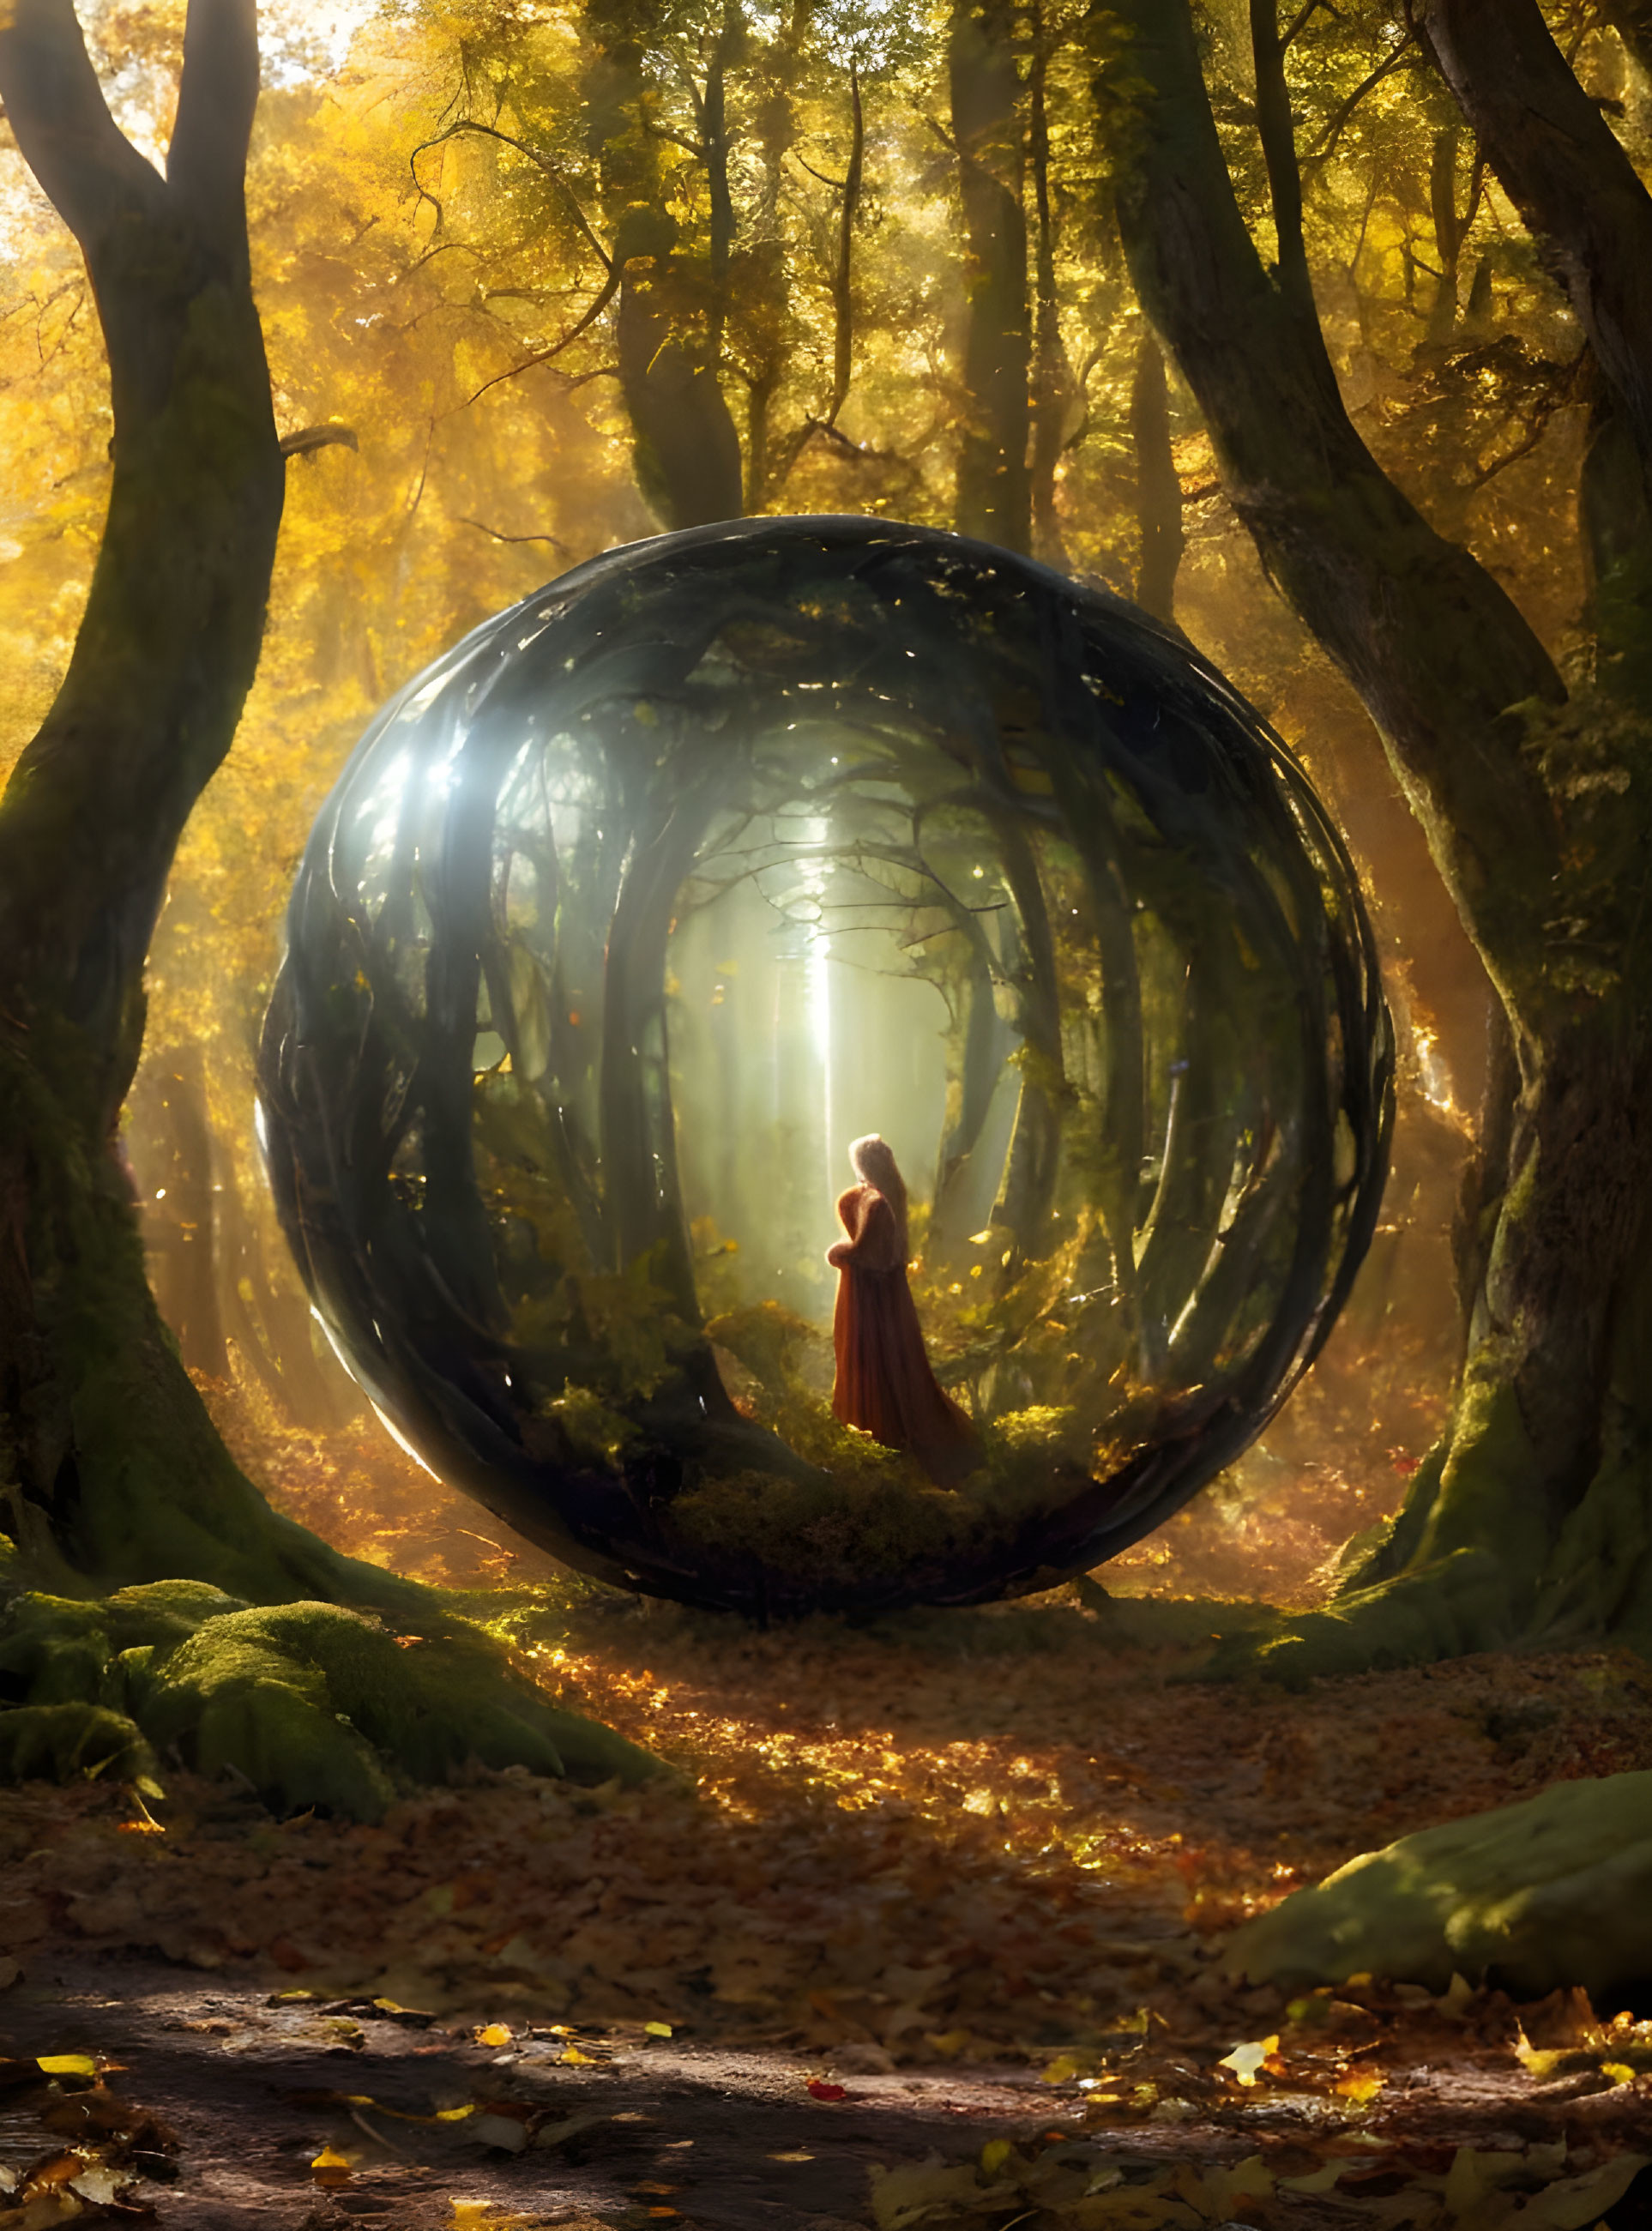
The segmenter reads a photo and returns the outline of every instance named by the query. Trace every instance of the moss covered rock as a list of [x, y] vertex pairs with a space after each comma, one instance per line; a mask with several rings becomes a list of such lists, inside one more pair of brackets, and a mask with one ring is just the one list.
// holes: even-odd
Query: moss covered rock
[[1582, 1987], [1595, 1997], [1652, 1980], [1652, 1771], [1555, 1784], [1534, 1798], [1425, 1830], [1352, 1860], [1316, 1886], [1298, 1892], [1237, 1932], [1228, 1950], [1230, 1968], [1251, 1980], [1291, 1987], [1340, 1983], [1361, 1972], [1445, 1990], [1454, 1973], [1535, 1996], [1558, 1987]]
[[366, 1820], [379, 1818], [402, 1781], [439, 1781], [470, 1761], [591, 1781], [638, 1780], [660, 1769], [652, 1757], [595, 1723], [551, 1705], [509, 1672], [502, 1648], [478, 1626], [455, 1618], [434, 1633], [399, 1634], [376, 1615], [319, 1601], [253, 1607], [201, 1582], [161, 1581], [128, 1588], [92, 1600], [31, 1591], [15, 1595], [0, 1620], [0, 1674], [19, 1701], [0, 1715], [0, 1776], [10, 1779], [109, 1770], [152, 1788], [169, 1760], [204, 1775], [234, 1775], [281, 1812], [315, 1806]]

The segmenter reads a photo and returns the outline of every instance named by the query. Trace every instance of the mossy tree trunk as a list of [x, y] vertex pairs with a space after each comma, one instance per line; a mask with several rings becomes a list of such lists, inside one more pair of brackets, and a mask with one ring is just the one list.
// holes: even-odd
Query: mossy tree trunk
[[[108, 115], [68, 0], [22, 0], [0, 35], [0, 95], [23, 156], [82, 248], [108, 347], [114, 422], [109, 512], [85, 616], [63, 686], [0, 803], [0, 1173], [10, 1235], [0, 1258], [0, 1415], [10, 1530], [24, 1541], [47, 1536], [81, 1569], [133, 1581], [181, 1570], [237, 1587], [246, 1579], [233, 1520], [224, 1541], [153, 1539], [151, 1517], [165, 1500], [173, 1532], [211, 1532], [233, 1474], [150, 1300], [115, 1126], [142, 1041], [145, 960], [178, 840], [194, 802], [228, 749], [258, 656], [282, 497], [282, 474], [260, 327], [252, 301], [243, 193], [244, 158], [258, 85], [251, 1], [191, 10], [178, 115], [165, 180], [124, 139]], [[185, 1484], [182, 1499], [161, 1492], [169, 1475]]]
[[[509, 1682], [498, 1653], [425, 1590], [341, 1555], [270, 1509], [224, 1449], [150, 1297], [117, 1122], [141, 1048], [145, 960], [178, 841], [194, 803], [229, 749], [258, 659], [282, 503], [283, 469], [249, 268], [243, 180], [259, 82], [255, 0], [191, 0], [177, 113], [165, 178], [123, 138], [107, 109], [69, 0], [16, 0], [0, 22], [0, 98], [24, 158], [82, 248], [108, 349], [114, 424], [110, 506], [87, 608], [62, 689], [0, 800], [0, 1775], [100, 1767], [152, 1773], [156, 1748], [176, 1748], [204, 1771], [231, 1765], [278, 1803], [379, 1811], [392, 1790], [385, 1756], [419, 1774], [465, 1756], [634, 1771], [641, 1756]], [[397, 1645], [424, 1639], [416, 1670]]]
[[[1217, 139], [1187, 0], [1127, 0], [1106, 28], [1098, 89], [1125, 252], [1143, 304], [1205, 414], [1227, 488], [1273, 581], [1362, 695], [1507, 1015], [1519, 1072], [1504, 1189], [1493, 1203], [1457, 1406], [1400, 1520], [1344, 1597], [1273, 1646], [1272, 1667], [1291, 1674], [1494, 1646], [1535, 1629], [1652, 1633], [1652, 1421], [1646, 1212], [1652, 1185], [1652, 1002], [1640, 888], [1652, 778], [1644, 652], [1649, 549], [1617, 552], [1597, 599], [1604, 628], [1595, 682], [1569, 695], [1552, 660], [1496, 582], [1466, 551], [1440, 538], [1372, 458], [1344, 410], [1312, 301], [1280, 49], [1270, 0], [1253, 0], [1260, 126], [1275, 210], [1279, 262], [1267, 269], [1242, 221]], [[1642, 462], [1652, 451], [1652, 321], [1643, 278], [1652, 262], [1652, 202], [1544, 28], [1534, 0], [1435, 0], [1418, 14], [1469, 122], [1567, 288]]]

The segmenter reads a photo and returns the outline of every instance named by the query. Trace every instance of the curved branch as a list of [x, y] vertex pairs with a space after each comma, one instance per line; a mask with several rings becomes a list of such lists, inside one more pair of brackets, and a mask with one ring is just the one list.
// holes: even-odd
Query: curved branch
[[[1376, 87], [1401, 66], [1416, 67], [1420, 58], [1413, 50], [1414, 33], [1408, 29], [1394, 48], [1340, 103], [1322, 131], [1314, 147], [1303, 160], [1303, 171], [1323, 165], [1333, 152], [1342, 133], [1360, 105]], [[1288, 38], [1280, 44], [1289, 45]]]
[[607, 275], [596, 297], [567, 333], [546, 349], [530, 352], [525, 359], [483, 382], [459, 407], [467, 408], [495, 386], [541, 364], [550, 362], [591, 327], [607, 307], [619, 289], [624, 268], [609, 263]]
[[470, 525], [495, 540], [508, 544], [544, 543], [566, 555], [568, 546], [556, 537], [543, 534], [512, 534], [496, 530], [479, 519], [461, 515], [457, 523]]
[[321, 424], [300, 430], [281, 437], [278, 446], [282, 458], [299, 456], [308, 457], [327, 446], [340, 445], [359, 452], [359, 439], [353, 429], [339, 424]]
[[415, 146], [409, 157], [410, 170], [419, 195], [441, 211], [441, 204], [423, 187], [417, 172], [418, 156], [464, 132], [491, 139], [518, 152], [529, 159], [554, 186], [579, 230], [607, 272], [614, 269], [613, 258], [601, 243], [554, 162], [541, 151], [510, 133], [470, 119], [462, 119]]
[[1271, 575], [1365, 701], [1460, 909], [1506, 997], [1541, 982], [1541, 930], [1530, 896], [1545, 889], [1558, 864], [1558, 836], [1550, 800], [1522, 753], [1508, 708], [1524, 700], [1562, 701], [1565, 688], [1535, 636], [1498, 584], [1467, 553], [1438, 535], [1376, 462], [1346, 414], [1315, 318], [1269, 281], [1237, 205], [1205, 89], [1188, 0], [1124, 0], [1125, 41], [1097, 81], [1107, 133], [1117, 130], [1112, 105], [1130, 107], [1134, 157], [1119, 176], [1117, 208], [1126, 255], [1140, 298], [1204, 412], [1225, 484]]
[[1418, 0], [1416, 13], [1443, 74], [1507, 193], [1539, 242], [1583, 327], [1605, 378], [1620, 399], [1645, 470], [1652, 471], [1652, 199], [1622, 146], [1567, 64], [1533, 0]]

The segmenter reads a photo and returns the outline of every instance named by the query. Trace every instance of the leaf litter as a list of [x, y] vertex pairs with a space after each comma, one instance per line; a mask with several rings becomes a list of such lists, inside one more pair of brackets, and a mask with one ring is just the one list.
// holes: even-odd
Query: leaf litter
[[[1652, 2022], [1567, 1995], [1522, 2009], [1461, 1978], [1443, 1995], [1362, 1981], [1294, 1998], [1234, 1982], [1221, 1958], [1231, 1927], [1364, 1848], [1571, 1776], [1652, 1765], [1652, 1676], [1623, 1653], [1496, 1658], [1321, 1685], [1305, 1696], [1181, 1683], [1189, 1650], [1112, 1645], [1100, 1614], [1066, 1590], [1030, 1607], [772, 1633], [565, 1589], [554, 1615], [525, 1594], [497, 1614], [524, 1667], [561, 1700], [606, 1720], [683, 1769], [677, 1782], [583, 1791], [511, 1771], [406, 1795], [378, 1826], [265, 1816], [244, 1794], [172, 1775], [157, 1834], [101, 1784], [17, 1794], [0, 1826], [0, 1955], [28, 1973], [57, 1948], [150, 1954], [283, 2003], [347, 2058], [386, 2033], [456, 2041], [476, 2060], [470, 2098], [412, 2116], [340, 2082], [309, 2159], [318, 2194], [353, 2190], [398, 2132], [410, 2144], [437, 2130], [515, 2174], [590, 2144], [601, 2109], [534, 2091], [532, 2072], [599, 2086], [642, 2056], [726, 2048], [787, 2069], [817, 2148], [856, 2144], [866, 2158], [858, 2221], [890, 2231], [948, 2222], [1065, 2231], [1193, 2231], [1232, 2221], [1573, 2231], [1636, 2221], [1652, 2111]], [[7, 2150], [0, 2231], [21, 2231], [133, 2203], [114, 2135], [77, 2154], [73, 2176]], [[916, 2144], [900, 2114], [907, 2078], [967, 2090], [989, 2070], [1020, 2072], [1020, 2126], [974, 2145]], [[690, 2189], [628, 2196], [629, 2220], [702, 2221]], [[75, 2098], [102, 2078], [31, 2065], [30, 2079]]]

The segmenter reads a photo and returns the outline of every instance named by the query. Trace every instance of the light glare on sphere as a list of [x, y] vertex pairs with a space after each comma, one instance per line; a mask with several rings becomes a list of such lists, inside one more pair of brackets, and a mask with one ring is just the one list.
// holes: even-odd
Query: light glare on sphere
[[763, 1615], [819, 1607], [975, 1600], [1042, 1586], [1105, 1559], [1161, 1523], [1259, 1432], [1323, 1340], [1374, 1228], [1391, 1120], [1392, 1043], [1367, 923], [1347, 857], [1286, 747], [1209, 667], [1135, 608], [1001, 551], [932, 531], [854, 519], [756, 520], [658, 539], [593, 560], [476, 630], [377, 716], [321, 813], [299, 876], [259, 1066], [268, 1158], [283, 1225], [332, 1339], [395, 1432], [431, 1468], [572, 1564], [657, 1593]]

